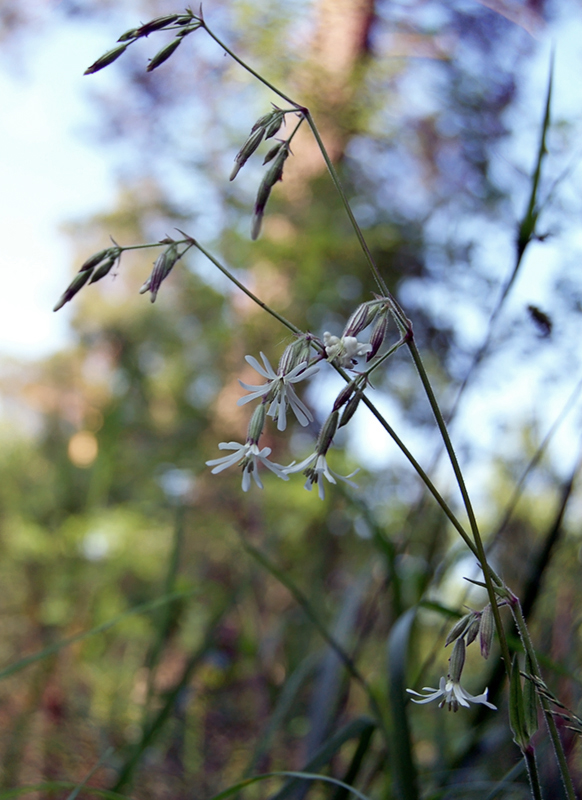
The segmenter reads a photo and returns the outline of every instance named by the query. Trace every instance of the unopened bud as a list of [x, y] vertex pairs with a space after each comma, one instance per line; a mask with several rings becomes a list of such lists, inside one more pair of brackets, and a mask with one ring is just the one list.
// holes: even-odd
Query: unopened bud
[[464, 634], [471, 621], [474, 612], [470, 612], [457, 621], [447, 636], [445, 643], [445, 648]]
[[231, 174], [230, 179], [232, 181], [249, 158], [256, 150], [259, 146], [264, 136], [264, 130], [262, 127], [257, 129], [253, 128], [251, 134], [247, 139], [238, 153], [235, 158], [235, 165]]
[[277, 375], [286, 375], [290, 372], [297, 366], [302, 363], [308, 363], [310, 354], [310, 349], [309, 342], [303, 337], [297, 339], [286, 347], [279, 361]]
[[388, 316], [386, 312], [383, 312], [377, 319], [373, 327], [370, 339], [370, 344], [371, 348], [366, 357], [367, 362], [371, 360], [377, 353], [384, 341], [386, 335], [388, 324]]
[[479, 632], [481, 654], [486, 660], [489, 656], [494, 634], [495, 627], [493, 613], [491, 604], [489, 604], [482, 610]]
[[280, 111], [276, 111], [272, 113], [270, 122], [266, 125], [265, 132], [265, 138], [268, 139], [274, 136], [280, 129], [285, 117], [284, 113]]
[[263, 161], [263, 165], [264, 165], [273, 160], [273, 159], [277, 154], [283, 145], [283, 142], [279, 142], [271, 148], [267, 153]]
[[104, 262], [96, 269], [91, 278], [90, 283], [94, 283], [98, 281], [107, 275], [111, 270], [117, 259], [116, 257], [112, 256]]
[[336, 398], [333, 406], [332, 410], [335, 411], [339, 410], [342, 406], [346, 404], [355, 390], [355, 386], [354, 382], [350, 382], [345, 385]]
[[247, 441], [256, 444], [259, 440], [264, 428], [266, 413], [266, 407], [264, 403], [260, 403], [255, 409], [248, 426], [247, 435]]
[[79, 272], [83, 272], [87, 270], [91, 270], [103, 261], [108, 258], [112, 255], [112, 251], [118, 251], [118, 248], [107, 248], [93, 255], [85, 261], [79, 270]]
[[342, 336], [351, 336], [355, 337], [370, 324], [376, 315], [378, 308], [377, 304], [364, 303], [359, 306], [350, 317], [346, 325]]
[[325, 455], [330, 447], [337, 429], [339, 416], [339, 412], [335, 411], [330, 414], [320, 431], [316, 446], [316, 451], [318, 455]]
[[271, 165], [265, 174], [259, 187], [255, 204], [254, 213], [251, 230], [251, 239], [257, 240], [261, 228], [265, 207], [269, 198], [272, 187], [282, 178], [284, 164], [289, 154], [289, 149], [285, 142], [278, 151]]
[[173, 244], [160, 254], [156, 260], [151, 274], [140, 290], [140, 295], [150, 290], [151, 294], [151, 303], [155, 302], [161, 284], [169, 274], [179, 257], [177, 246]]
[[251, 129], [251, 133], [255, 132], [260, 129], [262, 129], [264, 133], [266, 127], [272, 119], [273, 112], [269, 112], [258, 119], [254, 124]]
[[138, 30], [138, 35], [147, 37], [150, 33], [164, 28], [174, 23], [180, 15], [176, 14], [172, 14], [157, 18], [141, 26]]
[[65, 291], [55, 306], [53, 310], [55, 313], [57, 311], [73, 298], [78, 291], [85, 285], [91, 276], [91, 270], [86, 270], [77, 274], [69, 286]]
[[93, 74], [109, 65], [119, 58], [129, 45], [127, 44], [122, 44], [107, 52], [96, 61], [88, 68], [84, 71], [84, 75]]
[[345, 426], [351, 419], [355, 413], [362, 397], [362, 393], [360, 391], [356, 391], [356, 392], [351, 398], [348, 402], [343, 412], [339, 423], [338, 428]]
[[461, 637], [455, 641], [453, 652], [449, 661], [449, 676], [453, 683], [459, 683], [464, 665], [465, 661], [465, 644], [464, 639]]
[[478, 612], [473, 614], [473, 619], [467, 628], [464, 636], [467, 646], [471, 644], [476, 638], [479, 632], [481, 621], [481, 616]]
[[128, 30], [119, 37], [117, 41], [120, 42], [126, 42], [134, 39], [139, 37], [139, 29], [133, 28]]
[[146, 71], [151, 72], [167, 60], [173, 54], [180, 44], [182, 40], [181, 38], [175, 38], [175, 39], [159, 51], [150, 61]]

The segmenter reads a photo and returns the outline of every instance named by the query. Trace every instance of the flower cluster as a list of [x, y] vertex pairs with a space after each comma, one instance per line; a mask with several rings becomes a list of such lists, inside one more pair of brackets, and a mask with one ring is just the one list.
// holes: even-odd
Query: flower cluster
[[[350, 479], [356, 472], [344, 477], [332, 471], [327, 462], [327, 454], [333, 442], [337, 430], [348, 422], [356, 411], [368, 381], [368, 372], [358, 373], [339, 394], [327, 419], [322, 426], [314, 451], [302, 461], [284, 466], [269, 461], [270, 447], [261, 448], [258, 443], [268, 416], [276, 422], [279, 432], [287, 428], [287, 413], [289, 408], [299, 423], [304, 427], [314, 422], [313, 414], [297, 394], [296, 385], [312, 376], [318, 371], [321, 362], [326, 361], [341, 369], [354, 369], [358, 358], [366, 356], [368, 360], [376, 354], [384, 339], [389, 311], [388, 298], [379, 298], [360, 305], [350, 318], [340, 338], [325, 331], [322, 342], [309, 335], [301, 336], [286, 348], [275, 372], [265, 353], [260, 353], [262, 363], [248, 354], [245, 361], [266, 381], [260, 385], [238, 381], [248, 394], [238, 400], [238, 405], [259, 401], [249, 425], [246, 443], [224, 442], [219, 444], [219, 449], [232, 451], [230, 454], [207, 462], [214, 474], [237, 464], [243, 469], [242, 488], [247, 492], [253, 479], [258, 486], [263, 488], [258, 473], [259, 463], [284, 480], [288, 480], [291, 474], [302, 472], [306, 477], [305, 488], [310, 491], [316, 484], [321, 500], [325, 497], [324, 480], [335, 485], [340, 480], [355, 488]], [[243, 165], [261, 138], [269, 133], [282, 119], [281, 111], [277, 110], [260, 120], [237, 159], [238, 168]], [[368, 325], [373, 325], [370, 342], [360, 342], [357, 337]], [[152, 275], [148, 288], [155, 282]]]
[[445, 643], [445, 647], [454, 641], [455, 643], [449, 663], [449, 672], [446, 678], [442, 676], [439, 682], [439, 688], [423, 687], [424, 695], [411, 689], [407, 689], [408, 693], [422, 699], [411, 698], [413, 703], [424, 704], [440, 699], [439, 707], [448, 706], [449, 710], [457, 711], [459, 706], [468, 707], [471, 703], [484, 705], [496, 711], [496, 706], [488, 701], [488, 688], [481, 694], [475, 696], [466, 691], [460, 684], [460, 680], [465, 661], [466, 646], [472, 643], [479, 634], [482, 656], [488, 659], [494, 632], [493, 615], [490, 603], [481, 612], [471, 611], [460, 619], [450, 632]]

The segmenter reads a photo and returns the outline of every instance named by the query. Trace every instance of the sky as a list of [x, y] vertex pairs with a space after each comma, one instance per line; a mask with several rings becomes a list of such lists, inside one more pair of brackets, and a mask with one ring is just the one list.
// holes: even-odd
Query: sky
[[[85, 218], [113, 206], [116, 184], [112, 151], [98, 145], [94, 137], [96, 108], [91, 102], [91, 78], [82, 75], [88, 63], [111, 46], [113, 28], [58, 20], [58, 24], [48, 23], [44, 32], [27, 39], [15, 60], [9, 53], [0, 62], [0, 95], [3, 99], [0, 120], [0, 151], [6, 155], [0, 161], [0, 227], [4, 264], [4, 289], [0, 301], [0, 354], [37, 359], [63, 346], [67, 340], [68, 308], [55, 315], [51, 309], [71, 276], [72, 251], [62, 227], [66, 222]], [[558, 43], [554, 113], [579, 117], [582, 106], [582, 85], [571, 80], [571, 74], [582, 74], [582, 58], [579, 43], [582, 39], [582, 14], [568, 18], [567, 25], [558, 23], [545, 33], [537, 57], [533, 62], [522, 103], [530, 93], [533, 102], [538, 102], [547, 81], [550, 41]], [[529, 293], [528, 302], [539, 302], [544, 296], [544, 279], [529, 282], [526, 292], [516, 286], [518, 303]], [[532, 262], [528, 269], [547, 272], [547, 259], [552, 257], [550, 245], [538, 256], [539, 266]], [[99, 86], [115, 85], [115, 71], [106, 70], [98, 75]], [[535, 141], [535, 137], [527, 142], [533, 160]], [[515, 152], [523, 151], [519, 139]]]

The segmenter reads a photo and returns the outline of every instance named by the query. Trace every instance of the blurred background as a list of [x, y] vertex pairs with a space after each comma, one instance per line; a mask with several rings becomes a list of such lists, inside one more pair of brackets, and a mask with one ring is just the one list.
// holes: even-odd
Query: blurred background
[[[257, 155], [230, 184], [232, 161], [254, 122], [277, 99], [237, 66], [202, 30], [190, 35], [173, 58], [150, 75], [144, 68], [172, 34], [161, 32], [138, 42], [109, 68], [90, 77], [82, 74], [127, 28], [182, 8], [164, 0], [0, 1], [0, 81], [0, 192], [4, 288], [0, 302], [0, 678], [0, 797], [15, 788], [63, 797], [96, 766], [90, 785], [142, 798], [208, 797], [252, 773], [308, 767], [345, 780], [374, 797], [404, 796], [416, 773], [425, 797], [483, 796], [509, 774], [497, 797], [527, 797], [527, 785], [507, 724], [497, 653], [486, 663], [469, 651], [467, 687], [477, 694], [488, 684], [499, 713], [408, 708], [409, 731], [403, 727], [403, 686], [435, 685], [447, 669], [446, 632], [468, 604], [480, 610], [486, 600], [462, 578], [477, 577], [476, 566], [404, 458], [366, 409], [360, 409], [329, 460], [342, 475], [360, 466], [357, 492], [329, 487], [324, 502], [304, 491], [300, 475], [284, 485], [267, 473], [264, 490], [242, 494], [236, 468], [214, 477], [205, 465], [222, 441], [244, 441], [250, 408], [237, 406], [239, 380], [258, 382], [243, 356], [263, 351], [274, 365], [290, 339], [284, 329], [244, 298], [201, 256], [189, 253], [165, 282], [154, 306], [138, 293], [155, 257], [149, 250], [124, 255], [115, 275], [85, 289], [57, 315], [51, 309], [81, 263], [114, 240], [124, 245], [156, 241], [180, 228], [198, 239], [264, 300], [304, 330], [339, 334], [356, 304], [371, 299], [375, 286], [317, 149], [303, 130], [270, 201], [259, 242], [250, 242], [250, 216], [262, 172]], [[580, 453], [581, 192], [582, 4], [568, 0], [261, 0], [207, 0], [203, 10], [209, 26], [252, 66], [313, 112], [384, 278], [413, 321], [415, 334], [445, 412], [455, 409], [451, 430], [497, 568], [523, 598], [551, 689], [574, 714], [580, 705], [580, 495], [575, 483]], [[460, 499], [440, 448], [432, 416], [409, 357], [401, 350], [375, 380], [371, 396], [460, 514]], [[312, 428], [264, 434], [277, 463], [306, 457], [341, 385], [324, 370], [303, 396], [317, 418]], [[551, 116], [538, 191], [539, 220], [523, 254], [516, 245], [533, 187], [553, 52], [555, 59]], [[582, 782], [579, 746], [568, 715], [561, 728], [575, 781]], [[390, 736], [371, 724], [366, 685], [380, 698]], [[558, 779], [542, 742], [542, 776], [550, 797], [561, 797]], [[266, 797], [283, 784], [274, 780], [246, 788], [248, 796]], [[309, 792], [342, 800], [342, 789], [320, 785]], [[306, 793], [305, 785], [279, 788], [280, 797]], [[342, 647], [365, 684], [337, 656]]]

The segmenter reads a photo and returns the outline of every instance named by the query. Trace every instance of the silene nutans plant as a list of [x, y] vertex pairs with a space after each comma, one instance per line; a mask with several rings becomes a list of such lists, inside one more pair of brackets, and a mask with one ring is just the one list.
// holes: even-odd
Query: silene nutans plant
[[[147, 39], [152, 51], [146, 72], [162, 69], [170, 58], [196, 58], [196, 47], [187, 50], [185, 43], [205, 36], [273, 95], [271, 103], [241, 138], [228, 181], [244, 182], [249, 162], [261, 171], [249, 217], [250, 240], [258, 240], [273, 197], [285, 182], [298, 132], [310, 132], [368, 269], [372, 288], [367, 299], [356, 304], [341, 330], [303, 331], [258, 296], [196, 238], [196, 231], [175, 231], [158, 242], [127, 245], [115, 243], [88, 257], [54, 308], [58, 310], [90, 285], [123, 268], [123, 254], [145, 248], [155, 253], [152, 271], [140, 289], [153, 303], [190, 253], [199, 252], [249, 299], [281, 326], [283, 344], [276, 354], [270, 342], [244, 358], [256, 379], [239, 379], [241, 395], [236, 404], [250, 412], [244, 441], [222, 441], [217, 445], [222, 454], [205, 461], [217, 481], [226, 470], [239, 470], [242, 492], [275, 491], [272, 479], [264, 490], [264, 476], [281, 480], [280, 493], [297, 480], [313, 493], [313, 502], [365, 504], [356, 470], [341, 475], [332, 468], [330, 454], [342, 430], [352, 425], [357, 409], [368, 409], [412, 467], [434, 505], [480, 572], [467, 579], [480, 588], [481, 606], [450, 613], [457, 620], [438, 634], [449, 664], [445, 674], [435, 674], [436, 652], [417, 647], [409, 665], [408, 652], [418, 608], [401, 615], [389, 638], [388, 688], [357, 663], [357, 647], [352, 655], [346, 642], [324, 630], [326, 643], [348, 677], [362, 689], [369, 706], [369, 715], [354, 735], [357, 750], [341, 772], [329, 771], [332, 758], [344, 740], [307, 754], [303, 770], [292, 772], [293, 763], [271, 772], [256, 767], [230, 790], [235, 796], [254, 780], [285, 779], [284, 789], [275, 796], [302, 794], [317, 780], [339, 799], [351, 794], [360, 797], [449, 797], [435, 775], [422, 774], [418, 755], [431, 725], [452, 736], [463, 714], [472, 715], [465, 736], [478, 738], [485, 725], [495, 725], [496, 735], [515, 742], [515, 772], [473, 797], [518, 797], [526, 785], [533, 798], [547, 797], [541, 775], [550, 761], [567, 799], [576, 797], [571, 758], [565, 747], [564, 727], [578, 735], [581, 722], [548, 688], [520, 599], [496, 568], [479, 524], [437, 395], [425, 366], [415, 337], [414, 322], [391, 291], [351, 207], [346, 190], [310, 109], [255, 71], [213, 31], [201, 10], [184, 9], [152, 20], [122, 33], [115, 45], [87, 68], [86, 75], [93, 75], [119, 61], [134, 43]], [[395, 355], [408, 360], [417, 377], [417, 387], [428, 403], [462, 503], [461, 509], [446, 499], [382, 413], [374, 400], [375, 385], [389, 369]], [[329, 401], [317, 434], [316, 417], [305, 388], [326, 373], [337, 375], [344, 385]], [[519, 227], [517, 265], [537, 232], [539, 180], [533, 180], [529, 207]], [[297, 425], [314, 440], [311, 448], [285, 464], [271, 458], [275, 441], [283, 453], [285, 437]], [[550, 123], [551, 85], [550, 79], [536, 169], [538, 179], [547, 150], [546, 137]], [[314, 620], [316, 616], [299, 590], [288, 581], [284, 585]], [[287, 579], [248, 543], [261, 565], [284, 583]], [[486, 666], [495, 685], [495, 703], [486, 684], [475, 685]], [[371, 517], [372, 540], [390, 549]], [[155, 42], [159, 34], [173, 36], [157, 50]], [[383, 791], [375, 778], [389, 774]], [[430, 705], [447, 719], [431, 717]], [[514, 793], [512, 781], [526, 775]], [[368, 750], [373, 735], [376, 749]]]

